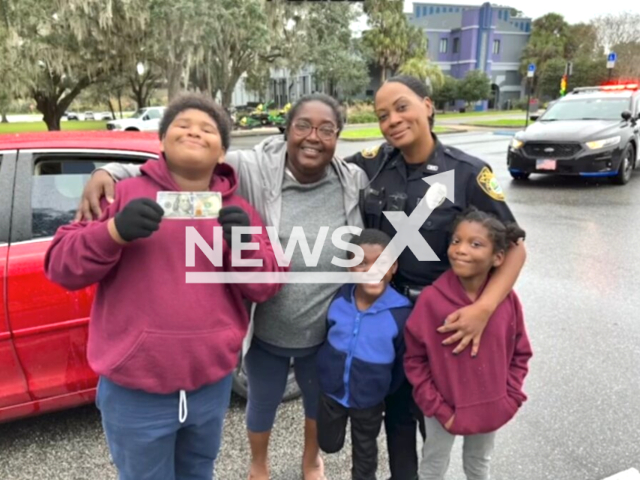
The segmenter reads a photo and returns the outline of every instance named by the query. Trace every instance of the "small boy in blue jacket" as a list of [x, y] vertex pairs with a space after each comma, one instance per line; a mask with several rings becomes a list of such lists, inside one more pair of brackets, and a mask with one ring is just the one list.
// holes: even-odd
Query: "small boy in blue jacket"
[[[375, 480], [378, 461], [377, 439], [382, 425], [385, 408], [384, 399], [398, 388], [403, 380], [404, 326], [411, 312], [412, 304], [409, 299], [397, 292], [389, 283], [398, 267], [395, 262], [380, 283], [345, 284], [335, 296], [328, 310], [328, 337], [318, 353], [318, 375], [321, 393], [317, 423], [319, 447], [326, 453], [336, 453], [344, 447], [347, 419], [351, 420], [352, 446], [352, 480]], [[391, 240], [383, 231], [372, 229], [364, 229], [359, 236], [353, 238], [350, 243], [360, 246], [364, 252], [364, 258], [361, 264], [349, 269], [353, 272], [367, 272], [382, 253]]]

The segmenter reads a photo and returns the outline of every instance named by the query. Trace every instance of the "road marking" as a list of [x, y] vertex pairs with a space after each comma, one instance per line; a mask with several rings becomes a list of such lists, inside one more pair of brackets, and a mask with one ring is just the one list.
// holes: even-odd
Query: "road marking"
[[636, 468], [631, 468], [631, 469], [624, 471], [602, 480], [640, 480], [640, 473]]

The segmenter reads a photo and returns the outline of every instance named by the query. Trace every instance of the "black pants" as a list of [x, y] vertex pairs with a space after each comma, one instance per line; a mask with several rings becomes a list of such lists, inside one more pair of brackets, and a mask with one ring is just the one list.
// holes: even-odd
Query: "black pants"
[[380, 404], [374, 407], [365, 409], [349, 409], [323, 394], [320, 401], [317, 419], [318, 439], [319, 445], [322, 451], [329, 454], [338, 452], [343, 448], [346, 434], [347, 419], [351, 420], [352, 450], [352, 480], [376, 480], [376, 474], [378, 463], [378, 457], [377, 438], [381, 429], [384, 411], [384, 404]]
[[423, 440], [427, 436], [422, 415], [413, 398], [411, 385], [406, 379], [399, 389], [393, 394], [386, 398], [385, 426], [391, 476], [390, 480], [418, 480], [417, 432], [415, 428], [418, 424]]

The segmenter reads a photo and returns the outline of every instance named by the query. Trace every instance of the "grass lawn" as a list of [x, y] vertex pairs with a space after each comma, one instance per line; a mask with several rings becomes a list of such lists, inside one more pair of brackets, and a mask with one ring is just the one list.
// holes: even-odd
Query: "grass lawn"
[[[378, 127], [367, 127], [369, 128], [364, 128], [344, 130], [339, 138], [348, 139], [365, 139], [370, 138], [375, 139], [384, 137]], [[435, 133], [441, 133], [447, 131], [451, 130], [445, 127], [437, 126], [433, 128]]]
[[[508, 127], [517, 128], [525, 126], [525, 119], [500, 119], [502, 120], [484, 121], [477, 121], [469, 122], [469, 125], [481, 126], [490, 127]], [[529, 120], [530, 125], [534, 121]]]
[[[27, 122], [5, 123], [0, 123], [0, 134], [26, 133], [31, 132], [47, 132], [47, 125], [41, 121], [39, 122]], [[106, 121], [61, 121], [61, 131], [79, 131], [102, 130], [106, 130]]]

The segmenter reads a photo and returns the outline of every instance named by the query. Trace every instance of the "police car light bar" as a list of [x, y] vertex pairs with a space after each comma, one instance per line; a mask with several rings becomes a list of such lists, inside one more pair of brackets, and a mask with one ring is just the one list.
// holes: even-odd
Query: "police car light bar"
[[626, 84], [613, 84], [596, 86], [586, 87], [578, 87], [573, 89], [571, 93], [574, 94], [591, 92], [604, 91], [636, 91], [640, 90], [640, 83], [628, 83]]
[[617, 90], [615, 91], [624, 90], [636, 90], [640, 89], [640, 86], [637, 82], [633, 84], [611, 85], [602, 86], [601, 89], [604, 90]]

